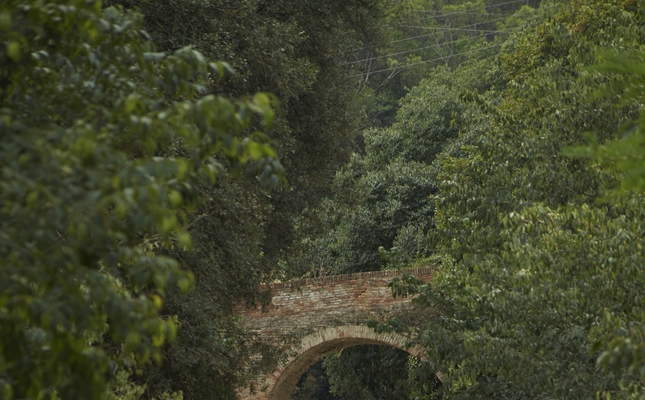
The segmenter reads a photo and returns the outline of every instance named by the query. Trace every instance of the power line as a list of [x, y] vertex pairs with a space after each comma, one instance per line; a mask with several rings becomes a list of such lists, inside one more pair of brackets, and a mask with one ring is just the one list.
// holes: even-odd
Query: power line
[[[471, 27], [475, 27], [478, 25], [484, 25], [489, 23], [506, 19], [512, 16], [516, 16], [529, 15], [534, 11], [528, 11], [530, 12], [525, 12], [513, 14], [508, 15], [503, 17], [495, 18], [489, 20], [473, 23], [455, 28], [433, 27], [427, 26], [429, 27], [419, 26], [409, 26], [410, 28], [429, 29], [438, 29], [453, 30], [466, 28]], [[405, 25], [401, 27], [406, 27]], [[427, 34], [430, 35], [432, 34]]]
[[[429, 36], [435, 33], [429, 33], [431, 34], [427, 34], [411, 37], [405, 39], [401, 39], [389, 42], [386, 44], [398, 43], [400, 42], [412, 40]], [[364, 49], [362, 48], [360, 49], [356, 49], [353, 51]]]
[[[421, 27], [419, 28], [431, 29], [435, 29], [440, 32], [455, 31], [472, 31], [472, 29], [466, 29], [464, 28], [474, 27], [506, 18], [496, 18], [488, 21], [465, 25], [457, 28], [429, 27]], [[403, 54], [433, 47], [432, 45], [401, 52], [378, 56], [355, 61], [347, 63], [349, 65], [359, 63], [385, 57]], [[406, 40], [410, 40], [414, 38], [420, 38], [430, 36], [439, 32], [434, 32], [427, 34], [421, 35], [411, 38], [390, 42], [390, 43], [399, 42]], [[513, 31], [482, 30], [481, 30], [481, 32], [495, 33], [493, 32], [506, 33], [512, 33]], [[533, 12], [523, 12], [525, 13], [512, 14], [517, 16], [530, 14]], [[471, 37], [469, 38], [473, 39], [487, 35], [485, 34]], [[456, 42], [460, 39], [448, 42], [444, 42], [444, 44], [448, 44]]]
[[[409, 64], [399, 67], [385, 69], [359, 74], [348, 76], [351, 78], [363, 76], [367, 76], [378, 73], [390, 71], [393, 71], [400, 68], [403, 69], [408, 68], [412, 66], [444, 60], [446, 57], [441, 57], [435, 59], [422, 61]], [[453, 57], [472, 53], [478, 51], [489, 49], [503, 45], [505, 43], [498, 43], [500, 44], [491, 45], [484, 48], [484, 47], [459, 53], [450, 56]]]
[[[446, 32], [449, 31], [459, 31], [472, 32], [474, 29], [449, 28], [441, 27], [435, 27], [413, 26], [408, 26], [396, 25], [396, 27], [409, 28], [431, 29], [433, 30]], [[477, 29], [477, 31], [482, 32], [489, 32], [487, 33], [496, 32], [504, 33], [508, 31], [491, 30], [487, 30]], [[486, 23], [484, 22], [480, 23], [474, 24], [472, 25], [476, 30], [477, 25], [482, 25]]]
[[[524, 12], [520, 13], [510, 14], [504, 17], [496, 18], [489, 20], [467, 25], [462, 26], [455, 28], [450, 28], [455, 30], [460, 29], [471, 27], [478, 25], [483, 25], [492, 22], [503, 20], [509, 17], [516, 16], [527, 15], [532, 13], [533, 11], [528, 12]], [[429, 36], [436, 34], [436, 32], [432, 32], [434, 33], [430, 33], [393, 41], [388, 42], [387, 44], [399, 43], [405, 41], [412, 40]], [[416, 27], [414, 28], [429, 29], [438, 29], [435, 27]], [[365, 49], [365, 47], [354, 49], [352, 51], [357, 51]], [[542, 8], [545, 9], [553, 7], [553, 6]], [[522, 1], [524, 0], [517, 0], [514, 2]], [[502, 3], [505, 4], [511, 4], [509, 3]]]
[[[436, 17], [442, 17], [446, 15], [481, 15], [502, 16], [510, 16], [514, 14], [502, 13], [495, 13], [479, 12], [475, 12], [465, 11], [460, 13], [441, 14], [437, 14], [433, 16]], [[411, 13], [416, 12], [423, 13], [427, 13], [436, 12], [433, 10], [411, 10], [409, 12]]]
[[[464, 11], [457, 11], [449, 13], [441, 14], [443, 12], [439, 10], [419, 10], [417, 11], [425, 12], [429, 12], [427, 13], [433, 12], [437, 13], [437, 16], [445, 16], [459, 14], [464, 13]], [[509, 2], [497, 4], [489, 7], [491, 7], [491, 8], [518, 3], [522, 3], [526, 4], [526, 0], [514, 0]], [[489, 8], [487, 7], [485, 6], [485, 8]]]
[[[416, 51], [428, 49], [437, 46], [437, 44], [434, 45], [422, 47], [410, 50], [373, 57], [355, 61], [346, 63], [350, 65], [378, 59], [381, 58], [393, 56], [410, 53]], [[441, 43], [441, 45], [444, 45], [456, 43], [460, 41], [465, 38], [460, 38], [462, 39], [458, 39], [446, 42]], [[479, 35], [466, 38], [468, 39], [475, 39], [487, 36], [487, 34], [486, 33]], [[490, 31], [488, 32], [511, 33], [516, 31]]]

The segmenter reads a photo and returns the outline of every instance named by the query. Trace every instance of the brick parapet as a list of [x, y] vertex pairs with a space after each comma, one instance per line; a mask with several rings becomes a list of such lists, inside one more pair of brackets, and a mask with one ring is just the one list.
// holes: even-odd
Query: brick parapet
[[415, 275], [430, 275], [437, 269], [436, 265], [431, 267], [423, 267], [395, 270], [391, 270], [371, 271], [347, 274], [312, 278], [308, 278], [283, 282], [276, 282], [268, 284], [263, 284], [259, 286], [260, 290], [270, 289], [275, 290], [296, 288], [304, 286], [319, 285], [326, 285], [346, 281], [357, 280], [362, 281], [377, 278], [383, 278], [400, 276], [404, 273]]

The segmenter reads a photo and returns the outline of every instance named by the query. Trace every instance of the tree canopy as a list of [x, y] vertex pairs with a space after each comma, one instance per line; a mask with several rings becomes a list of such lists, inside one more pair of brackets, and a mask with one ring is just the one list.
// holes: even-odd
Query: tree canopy
[[214, 95], [201, 96], [203, 82], [220, 79], [227, 65], [207, 62], [200, 53], [187, 47], [168, 54], [155, 52], [141, 26], [142, 16], [115, 8], [101, 9], [101, 2], [71, 1], [44, 3], [36, 1], [11, 1], [0, 4], [1, 35], [0, 118], [2, 137], [0, 144], [0, 216], [1, 221], [0, 248], [0, 392], [3, 398], [104, 398], [112, 377], [132, 361], [161, 360], [160, 346], [176, 336], [177, 319], [159, 316], [165, 291], [174, 284], [184, 291], [192, 285], [192, 274], [181, 270], [177, 261], [154, 252], [156, 246], [188, 249], [192, 242], [186, 231], [186, 214], [199, 202], [197, 182], [237, 171], [252, 173], [259, 168], [263, 183], [278, 185], [283, 169], [262, 133], [245, 132], [256, 114], [270, 127], [274, 113], [269, 95], [261, 94], [234, 102]]
[[[422, 293], [417, 302], [437, 304], [446, 310], [445, 316], [421, 328], [417, 339], [427, 347], [427, 358], [436, 364], [412, 368], [408, 392], [411, 398], [431, 398], [438, 395], [448, 398], [641, 398], [643, 381], [641, 293], [643, 289], [642, 260], [641, 160], [643, 3], [635, 1], [613, 2], [583, 0], [567, 2], [542, 2], [537, 10], [518, 10], [531, 15], [522, 24], [510, 16], [497, 26], [515, 26], [518, 31], [496, 37], [456, 66], [436, 67], [401, 102], [392, 126], [364, 132], [365, 154], [357, 155], [336, 176], [335, 195], [321, 212], [331, 227], [313, 248], [320, 253], [312, 253], [340, 271], [403, 267], [412, 264], [437, 263], [438, 272], [432, 287], [408, 281], [394, 282], [395, 294]], [[359, 383], [330, 361], [329, 380]], [[432, 380], [437, 369], [442, 372], [443, 384], [438, 394]], [[399, 172], [407, 185], [387, 176]], [[388, 374], [375, 366], [369, 373]], [[400, 196], [417, 191], [419, 198]], [[347, 366], [355, 361], [347, 354]]]
[[[643, 309], [644, 168], [645, 6], [644, 0], [412, 0], [276, 1], [176, 0], [168, 3], [131, 0], [3, 0], [0, 7], [0, 399], [168, 399], [235, 398], [235, 388], [246, 384], [246, 372], [259, 372], [271, 366], [253, 363], [266, 346], [238, 327], [235, 306], [266, 302], [257, 285], [275, 280], [399, 268], [403, 277], [392, 282], [393, 295], [414, 295], [418, 304], [442, 308], [443, 316], [406, 327], [396, 321], [370, 321], [374, 329], [405, 330], [426, 349], [424, 362], [402, 352], [377, 346], [356, 347], [327, 357], [304, 375], [294, 398], [409, 399], [642, 398], [645, 391], [645, 313]], [[405, 275], [405, 267], [436, 264], [437, 273], [431, 286]]]

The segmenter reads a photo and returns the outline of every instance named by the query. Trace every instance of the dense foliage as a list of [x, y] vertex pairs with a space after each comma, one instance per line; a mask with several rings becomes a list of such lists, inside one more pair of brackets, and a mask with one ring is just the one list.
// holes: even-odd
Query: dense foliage
[[[640, 58], [643, 42], [643, 2], [574, 1], [569, 4], [544, 4], [537, 23], [508, 38], [495, 61], [487, 66], [504, 78], [486, 90], [479, 86], [466, 87], [460, 99], [463, 106], [476, 105], [478, 109], [459, 125], [459, 135], [448, 143], [436, 159], [435, 228], [428, 231], [424, 243], [441, 266], [433, 289], [421, 287], [421, 301], [439, 304], [447, 310], [446, 316], [427, 325], [419, 338], [444, 375], [442, 394], [450, 398], [610, 398], [641, 398], [643, 385], [642, 330], [642, 263], [643, 213], [638, 181], [640, 130], [620, 141], [620, 126], [637, 119], [642, 106], [642, 64], [607, 55], [597, 68], [594, 55], [621, 52]], [[453, 72], [456, 77], [477, 71], [477, 62]], [[428, 388], [418, 384], [412, 397], [427, 398]], [[620, 198], [613, 193], [619, 181], [623, 182]], [[593, 136], [593, 145], [572, 150], [570, 146], [583, 146]], [[567, 156], [595, 156], [595, 161]], [[394, 285], [404, 293], [410, 287]]]
[[[336, 175], [332, 188], [333, 196], [326, 200], [316, 209], [306, 209], [300, 226], [316, 225], [320, 233], [314, 239], [306, 230], [298, 235], [307, 251], [299, 257], [302, 266], [311, 268], [318, 273], [343, 273], [401, 267], [413, 261], [430, 256], [433, 252], [425, 237], [427, 233], [435, 228], [433, 195], [437, 193], [437, 175], [439, 168], [434, 162], [445, 146], [458, 135], [461, 127], [468, 123], [474, 134], [488, 125], [485, 119], [474, 121], [480, 113], [476, 105], [461, 101], [460, 93], [474, 89], [482, 93], [498, 90], [505, 84], [493, 61], [502, 44], [509, 36], [507, 32], [534, 18], [535, 10], [520, 2], [499, 6], [497, 2], [457, 2], [415, 2], [412, 15], [434, 15], [423, 20], [426, 27], [444, 29], [430, 34], [420, 26], [409, 32], [410, 39], [392, 45], [415, 45], [422, 50], [426, 61], [401, 60], [400, 66], [390, 70], [394, 77], [420, 67], [430, 76], [411, 89], [405, 98], [398, 100], [396, 121], [387, 128], [368, 128], [362, 132], [362, 147]], [[437, 58], [436, 47], [428, 46], [432, 43], [460, 45], [454, 52], [468, 51], [469, 58], [462, 54], [455, 59]], [[366, 374], [387, 375], [386, 360], [371, 358], [372, 370]], [[342, 359], [349, 364], [358, 362], [351, 357], [376, 357], [375, 353], [343, 352]], [[331, 379], [343, 380], [345, 375], [336, 363], [328, 365], [327, 371]], [[394, 84], [394, 79], [379, 83], [377, 74], [369, 78], [384, 88]], [[389, 33], [397, 40], [403, 38], [400, 33]], [[407, 363], [405, 354], [398, 353], [402, 363]], [[411, 64], [410, 70], [402, 67]]]
[[[405, 97], [391, 127], [365, 132], [365, 155], [356, 156], [337, 174], [334, 197], [319, 211], [331, 228], [312, 245], [313, 253], [335, 272], [398, 267], [412, 263], [440, 263], [439, 272], [433, 288], [394, 284], [396, 294], [421, 291], [420, 303], [438, 304], [446, 310], [446, 315], [422, 328], [419, 339], [444, 377], [440, 396], [455, 398], [636, 398], [642, 397], [643, 369], [642, 258], [642, 172], [643, 42], [643, 2], [578, 0], [569, 2], [545, 2], [522, 24], [510, 17], [500, 24], [519, 27], [517, 32], [495, 38], [454, 69], [436, 68]], [[411, 372], [409, 395], [416, 399], [437, 396], [432, 380], [434, 369], [424, 365]], [[345, 381], [357, 388], [360, 381], [330, 363], [330, 381]], [[361, 382], [369, 387], [369, 374], [387, 374], [378, 361]], [[347, 355], [346, 365], [356, 362]], [[399, 180], [389, 178], [399, 172]]]
[[400, 99], [425, 78], [434, 74], [434, 67], [443, 66], [453, 70], [470, 59], [479, 57], [482, 46], [508, 36], [519, 28], [533, 13], [533, 7], [539, 6], [540, 0], [481, 0], [475, 1], [453, 0], [406, 0], [384, 2], [384, 40], [376, 41], [369, 37], [361, 48], [355, 48], [347, 65], [358, 68], [354, 74], [362, 83], [359, 104], [364, 105], [368, 120], [364, 127], [387, 127], [400, 118], [396, 116]]
[[166, 290], [175, 284], [184, 292], [192, 284], [192, 274], [181, 271], [176, 260], [154, 253], [155, 246], [189, 248], [192, 243], [185, 226], [185, 216], [198, 202], [197, 182], [216, 179], [228, 169], [251, 172], [266, 165], [266, 172], [261, 177], [265, 183], [277, 185], [282, 171], [273, 150], [261, 141], [241, 135], [257, 112], [269, 126], [273, 115], [268, 95], [260, 94], [236, 104], [213, 95], [195, 97], [205, 83], [223, 75], [225, 65], [206, 62], [201, 54], [185, 47], [171, 54], [153, 52], [138, 15], [113, 8], [101, 9], [101, 2], [65, 1], [44, 4], [36, 1], [10, 1], [0, 4], [1, 31], [0, 76], [0, 170], [3, 178], [0, 184], [0, 259], [0, 392], [2, 398], [103, 398], [115, 374], [127, 373], [132, 362], [161, 361], [160, 346], [176, 335], [177, 319], [159, 316]]
[[517, 398], [524, 396], [567, 398], [588, 398], [596, 395], [638, 397], [643, 380], [631, 370], [616, 368], [611, 375], [596, 364], [616, 355], [598, 356], [605, 343], [623, 339], [641, 341], [640, 296], [644, 282], [640, 258], [643, 233], [641, 201], [636, 193], [604, 204], [595, 201], [614, 187], [619, 176], [608, 166], [567, 157], [561, 153], [568, 146], [584, 144], [587, 131], [592, 131], [600, 143], [616, 137], [619, 125], [636, 117], [642, 104], [632, 99], [617, 105], [614, 97], [593, 96], [611, 76], [588, 69], [599, 50], [638, 51], [644, 42], [642, 3], [622, 2], [575, 1], [545, 18], [545, 22], [510, 40], [498, 59], [508, 87], [499, 100], [473, 95], [492, 127], [476, 135], [468, 128], [440, 158], [439, 189], [436, 218], [437, 230], [427, 237], [443, 265], [433, 297], [452, 311], [426, 332], [430, 352], [446, 372], [448, 392], [467, 397]]
[[[95, 293], [82, 278], [68, 282], [69, 293], [51, 282], [54, 299], [45, 296], [47, 286], [39, 287], [36, 278], [15, 274], [31, 261], [15, 260], [3, 266], [2, 275], [22, 282], [22, 289], [5, 279], [1, 298], [15, 299], [14, 290], [28, 290], [34, 300], [42, 303], [96, 314], [91, 327], [70, 325], [77, 353], [90, 348], [116, 363], [108, 370], [100, 359], [95, 369], [81, 363], [68, 372], [66, 365], [44, 353], [42, 361], [61, 370], [55, 374], [43, 368], [45, 393], [90, 389], [97, 397], [116, 372], [119, 388], [113, 395], [133, 399], [142, 391], [126, 381], [128, 373], [147, 386], [150, 395], [180, 390], [188, 397], [233, 397], [233, 388], [243, 380], [240, 367], [252, 349], [236, 326], [232, 308], [241, 301], [258, 302], [257, 284], [274, 277], [291, 276], [289, 261], [283, 256], [293, 240], [293, 220], [305, 206], [316, 204], [328, 189], [328, 181], [352, 149], [352, 134], [360, 119], [351, 102], [356, 88], [341, 60], [364, 37], [378, 37], [379, 2], [347, 1], [326, 3], [245, 1], [124, 2], [13, 1], [2, 3], [2, 41], [3, 123], [15, 130], [3, 144], [3, 211], [7, 216], [2, 244], [8, 255], [18, 243], [30, 244], [30, 235], [46, 235], [30, 248], [41, 262], [28, 272], [46, 280], [42, 267], [59, 264], [58, 257], [70, 257], [69, 271], [49, 270], [51, 280], [87, 275], [93, 267], [98, 280], [109, 287]], [[16, 371], [39, 370], [31, 365], [14, 365], [8, 357], [0, 377], [9, 389], [18, 390], [17, 376], [39, 391], [40, 380]], [[141, 346], [139, 362], [151, 355], [166, 362], [121, 370], [120, 364], [135, 365], [130, 358], [132, 343], [147, 343], [146, 334], [156, 335], [154, 346]], [[236, 140], [258, 130], [267, 129], [290, 174], [288, 187], [277, 185], [281, 168], [264, 135], [254, 133], [251, 140]], [[13, 339], [6, 335], [1, 348], [21, 358], [30, 348], [10, 345]], [[32, 329], [34, 315], [7, 331], [17, 337]], [[102, 296], [123, 303], [126, 310], [108, 308]], [[60, 211], [52, 211], [47, 196], [37, 194], [39, 189], [56, 199]], [[271, 191], [237, 176], [257, 176]], [[22, 155], [25, 145], [45, 159]], [[72, 363], [75, 356], [57, 350], [53, 353]], [[50, 248], [66, 241], [77, 254], [62, 246], [59, 253]], [[166, 336], [174, 337], [177, 324], [177, 341], [163, 346]], [[271, 91], [277, 98], [252, 94], [262, 90]], [[43, 222], [43, 231], [30, 231], [37, 221]], [[58, 318], [38, 322], [57, 327]], [[233, 104], [219, 96], [244, 99]], [[172, 286], [175, 278], [181, 282], [182, 291]], [[122, 341], [128, 337], [127, 351], [122, 351]], [[225, 172], [226, 179], [211, 180]], [[224, 59], [229, 64], [210, 64]]]
[[223, 60], [231, 65], [235, 73], [226, 75], [220, 84], [206, 86], [206, 91], [235, 98], [259, 91], [272, 92], [279, 100], [279, 108], [269, 134], [287, 172], [289, 187], [266, 190], [254, 184], [233, 179], [199, 186], [201, 205], [188, 219], [188, 230], [194, 242], [190, 253], [176, 248], [164, 253], [180, 260], [183, 268], [195, 275], [194, 289], [185, 295], [175, 291], [169, 293], [164, 305], [163, 313], [177, 316], [181, 325], [176, 342], [165, 349], [166, 358], [173, 361], [145, 371], [146, 380], [153, 381], [155, 390], [181, 389], [188, 398], [207, 398], [216, 392], [220, 398], [232, 398], [234, 386], [243, 383], [242, 366], [257, 344], [236, 328], [233, 307], [238, 303], [260, 301], [256, 288], [259, 282], [301, 275], [298, 243], [294, 244], [296, 219], [304, 208], [316, 206], [327, 193], [334, 173], [348, 158], [353, 142], [353, 132], [361, 119], [358, 108], [351, 105], [357, 85], [349, 76], [350, 72], [342, 63], [348, 52], [357, 47], [364, 37], [378, 37], [379, 1], [349, 1], [314, 2], [304, 1], [191, 1], [155, 2], [124, 0], [107, 2], [138, 10], [143, 14], [144, 27], [159, 50], [171, 52], [190, 44], [210, 61]]
[[[318, 2], [298, 0], [53, 1], [7, 0], [0, 9], [0, 398], [109, 398], [234, 398], [234, 387], [243, 385], [250, 355], [263, 346], [236, 326], [235, 305], [262, 302], [257, 283], [280, 279], [435, 264], [439, 267], [431, 288], [407, 276], [392, 283], [395, 295], [417, 294], [416, 302], [441, 307], [444, 316], [409, 327], [374, 322], [377, 329], [408, 329], [426, 349], [426, 363], [391, 348], [364, 345], [329, 356], [304, 375], [293, 399], [641, 398], [645, 393], [644, 228], [645, 61], [645, 2], [641, 0], [476, 0], [353, 0]], [[284, 164], [290, 184], [281, 176]]]

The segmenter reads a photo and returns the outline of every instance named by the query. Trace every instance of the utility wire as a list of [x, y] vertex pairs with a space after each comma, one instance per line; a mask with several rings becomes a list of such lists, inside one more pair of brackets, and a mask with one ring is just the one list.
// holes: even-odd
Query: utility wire
[[[437, 44], [433, 44], [435, 45], [426, 46], [410, 50], [400, 52], [377, 56], [360, 60], [349, 62], [345, 65], [350, 65], [378, 59], [393, 56], [405, 54], [421, 50], [432, 48], [437, 46]], [[489, 34], [485, 33], [480, 35], [464, 38], [454, 40], [440, 43], [440, 45], [444, 45], [456, 43], [464, 39], [475, 39], [484, 37]], [[516, 31], [487, 31], [489, 32], [512, 33]]]
[[[454, 31], [472, 31], [472, 29], [464, 29], [466, 28], [475, 27], [478, 25], [482, 25], [488, 23], [504, 19], [507, 17], [503, 17], [477, 23], [465, 25], [457, 28], [429, 27], [420, 27], [418, 28], [433, 29], [439, 31], [414, 37], [415, 38], [427, 37], [441, 32]], [[347, 63], [349, 65], [386, 57], [404, 54], [416, 51], [430, 48], [436, 45], [432, 45], [415, 49], [368, 58]], [[479, 30], [482, 32], [493, 33], [497, 32], [502, 33], [510, 33], [514, 32], [513, 30], [509, 31], [487, 30]], [[513, 14], [513, 16], [528, 15], [533, 12], [525, 12], [523, 13]], [[488, 35], [486, 34], [470, 37], [470, 39], [479, 38]], [[457, 39], [457, 40], [441, 43], [444, 44], [450, 44], [462, 39]], [[399, 42], [405, 40], [411, 40], [412, 38], [403, 39], [389, 43]]]
[[[432, 15], [432, 17], [442, 17], [446, 15], [480, 15], [501, 16], [509, 16], [514, 14], [504, 13], [498, 13], [476, 12], [471, 12], [467, 10], [467, 11], [460, 12], [459, 14], [450, 13]], [[416, 12], [421, 13], [427, 13], [436, 12], [433, 10], [411, 10], [408, 12], [412, 13]]]
[[[449, 30], [457, 30], [467, 28], [474, 27], [478, 25], [484, 25], [484, 24], [501, 20], [508, 18], [506, 17], [500, 17], [502, 18], [497, 18], [472, 24], [462, 26], [455, 28], [431, 27], [423, 27], [421, 26], [412, 28], [431, 29], [440, 29], [448, 31]], [[396, 43], [414, 39], [426, 37], [436, 34], [438, 32], [434, 32], [425, 34], [412, 37], [404, 39], [395, 40], [387, 43], [388, 44]], [[529, 13], [521, 13], [519, 14], [513, 14], [516, 15], [524, 15]], [[360, 48], [352, 50], [355, 51], [361, 50], [365, 48]]]
[[414, 28], [427, 29], [442, 29], [449, 30], [454, 29], [452, 30], [474, 27], [478, 25], [483, 25], [492, 22], [503, 20], [508, 18], [512, 16], [520, 16], [532, 14], [533, 10], [528, 12], [525, 12], [507, 15], [507, 16], [490, 19], [491, 20], [482, 21], [465, 25], [455, 28], [434, 27], [428, 26], [429, 27], [419, 26], [401, 26], [404, 27]]
[[[359, 77], [363, 76], [367, 76], [378, 73], [384, 72], [393, 71], [397, 69], [405, 69], [413, 66], [437, 61], [441, 61], [445, 59], [445, 57], [441, 57], [435, 59], [422, 61], [409, 64], [399, 67], [390, 68], [358, 74], [349, 76], [349, 78]], [[487, 47], [484, 47], [459, 53], [451, 55], [449, 56], [452, 57], [469, 54], [478, 51], [485, 50], [500, 46], [504, 43], [498, 43], [500, 44], [491, 45]]]
[[[434, 12], [438, 15], [435, 15], [441, 17], [446, 16], [460, 14], [464, 13], [464, 11], [458, 11], [447, 13], [442, 14], [442, 11], [438, 10], [420, 10], [417, 11], [430, 13]], [[489, 7], [491, 8], [518, 3], [522, 3], [526, 4], [526, 1], [522, 0], [515, 0], [509, 2], [497, 4]], [[486, 5], [485, 8], [489, 8]], [[411, 10], [412, 11], [416, 11], [418, 10]]]
[[[409, 28], [431, 29], [433, 30], [446, 32], [449, 31], [460, 31], [471, 32], [475, 29], [450, 28], [440, 27], [434, 27], [414, 26], [396, 25], [396, 27]], [[510, 31], [490, 30], [477, 29], [477, 31], [482, 32], [486, 32], [490, 33], [493, 32], [497, 32], [504, 33]], [[476, 29], [476, 25], [482, 25], [486, 22], [484, 22], [471, 25]]]
[[[390, 44], [402, 42], [412, 40], [429, 36], [435, 34], [436, 32], [435, 33], [425, 34], [411, 37], [403, 39], [399, 39], [394, 41], [389, 42], [386, 44]], [[354, 49], [354, 51], [356, 51], [364, 49], [365, 48], [361, 48], [357, 49]]]
[[[531, 14], [533, 11], [526, 12], [511, 14], [509, 14], [504, 17], [496, 18], [489, 20], [467, 25], [462, 26], [457, 28], [451, 28], [456, 30], [484, 24], [501, 20], [514, 16], [518, 16]], [[429, 36], [436, 34], [436, 32], [415, 36], [403, 39], [394, 40], [387, 43], [386, 44], [400, 43], [405, 41], [412, 40]], [[353, 49], [352, 51], [357, 51], [365, 49], [365, 47]], [[414, 28], [428, 29], [432, 29], [432, 27], [416, 27]], [[552, 6], [541, 8], [544, 9], [551, 8], [555, 6]], [[515, 0], [518, 1], [524, 1], [522, 0]], [[509, 3], [502, 3], [505, 4], [511, 4]], [[532, 10], [537, 10], [536, 8]]]

